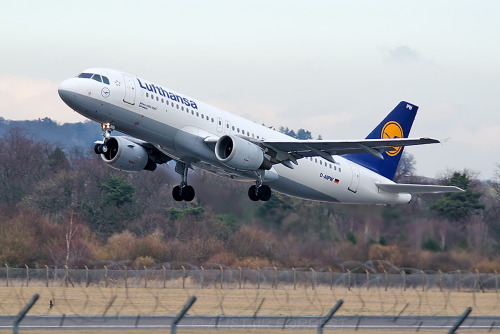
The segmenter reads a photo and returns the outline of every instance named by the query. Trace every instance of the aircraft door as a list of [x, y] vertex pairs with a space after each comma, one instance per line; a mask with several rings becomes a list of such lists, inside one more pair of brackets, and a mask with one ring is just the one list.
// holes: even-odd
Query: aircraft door
[[217, 130], [218, 132], [222, 132], [223, 128], [223, 124], [222, 119], [218, 117], [217, 120]]
[[135, 83], [134, 77], [129, 75], [123, 74], [125, 85], [125, 95], [123, 101], [132, 105], [136, 104], [135, 103], [136, 92]]
[[354, 163], [350, 162], [351, 169], [352, 175], [351, 182], [348, 188], [351, 192], [356, 193], [358, 189], [360, 181], [360, 173], [358, 165]]

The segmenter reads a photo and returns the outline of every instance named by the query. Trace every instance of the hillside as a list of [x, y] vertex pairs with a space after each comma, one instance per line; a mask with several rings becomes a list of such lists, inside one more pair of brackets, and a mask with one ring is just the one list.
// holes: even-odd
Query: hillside
[[[0, 120], [0, 259], [0, 263], [7, 263], [11, 266], [99, 266], [105, 263], [120, 261], [132, 267], [190, 264], [194, 266], [269, 267], [338, 268], [347, 261], [386, 260], [398, 266], [447, 271], [461, 269], [500, 270], [500, 223], [500, 188], [498, 180], [491, 180], [487, 188], [467, 171], [454, 171], [440, 182], [459, 185], [469, 190], [461, 196], [423, 196], [416, 198], [408, 205], [394, 206], [347, 206], [306, 201], [275, 193], [269, 202], [251, 203], [246, 196], [247, 184], [230, 181], [196, 170], [190, 179], [197, 190], [197, 197], [193, 203], [175, 202], [171, 197], [172, 187], [180, 181], [171, 166], [163, 166], [154, 172], [125, 173], [109, 168], [89, 149], [76, 150], [72, 147], [86, 147], [101, 136], [99, 126], [92, 123], [58, 124], [48, 119], [18, 122]], [[419, 179], [413, 173], [411, 157], [406, 157], [400, 169], [399, 177], [408, 181]]]

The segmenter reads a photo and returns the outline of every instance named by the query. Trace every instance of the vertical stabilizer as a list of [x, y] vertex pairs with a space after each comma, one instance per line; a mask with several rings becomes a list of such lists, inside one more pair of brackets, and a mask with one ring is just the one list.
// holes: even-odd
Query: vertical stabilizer
[[[368, 139], [407, 138], [409, 134], [418, 109], [418, 107], [402, 100], [366, 138]], [[344, 155], [345, 158], [377, 173], [387, 178], [392, 180], [394, 176], [403, 152], [404, 147], [394, 147], [393, 149], [383, 153], [383, 160], [379, 159], [372, 155], [367, 153], [357, 154], [350, 154]]]

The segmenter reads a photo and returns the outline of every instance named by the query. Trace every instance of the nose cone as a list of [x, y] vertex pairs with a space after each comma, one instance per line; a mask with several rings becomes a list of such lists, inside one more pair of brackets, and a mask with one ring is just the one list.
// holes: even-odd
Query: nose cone
[[77, 92], [77, 86], [74, 78], [72, 78], [64, 81], [59, 85], [58, 89], [58, 93], [60, 97], [65, 103], [69, 105]]

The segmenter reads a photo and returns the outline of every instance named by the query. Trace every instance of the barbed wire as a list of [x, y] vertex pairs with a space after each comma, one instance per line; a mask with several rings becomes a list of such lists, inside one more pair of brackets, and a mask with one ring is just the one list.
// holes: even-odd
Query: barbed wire
[[267, 268], [259, 269], [229, 269], [222, 267], [215, 269], [194, 268], [168, 269], [164, 266], [160, 269], [133, 270], [122, 266], [122, 269], [102, 269], [10, 268], [6, 266], [0, 269], [0, 315], [14, 315], [34, 293], [39, 293], [42, 297], [30, 314], [47, 315], [163, 315], [176, 314], [190, 296], [197, 295], [198, 301], [190, 312], [194, 315], [321, 315], [328, 311], [337, 299], [347, 301], [339, 314], [348, 315], [432, 315], [456, 315], [469, 306], [473, 307], [475, 315], [495, 315], [500, 313], [499, 275], [474, 273], [467, 271], [456, 271], [447, 273], [429, 272], [411, 268], [398, 268], [382, 261], [372, 261], [363, 264], [351, 262], [343, 264], [344, 272], [336, 272], [327, 268], [322, 271], [307, 270], [294, 268], [290, 269]]

